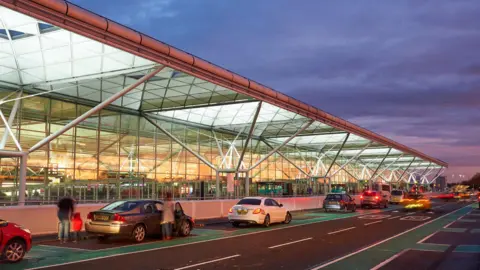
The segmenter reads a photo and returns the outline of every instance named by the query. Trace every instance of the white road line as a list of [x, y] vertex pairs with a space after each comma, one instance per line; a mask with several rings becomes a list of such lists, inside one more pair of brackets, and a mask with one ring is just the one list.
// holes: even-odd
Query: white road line
[[226, 260], [241, 256], [238, 254], [236, 255], [234, 255], [226, 257], [213, 260], [196, 264], [192, 265], [190, 265], [183, 267], [179, 268], [175, 268], [175, 270], [180, 270], [192, 268], [203, 265], [220, 261], [225, 260]]
[[399, 257], [411, 249], [405, 249], [400, 252], [394, 255], [388, 259], [384, 261], [372, 268], [370, 269], [373, 270], [377, 270], [381, 268], [389, 263], [395, 259]]
[[437, 231], [433, 233], [424, 238], [417, 242], [419, 244], [420, 244], [427, 240], [437, 233], [439, 231]]
[[82, 251], [90, 251], [92, 250], [77, 248], [62, 246], [58, 246], [42, 245], [37, 245], [37, 247], [41, 247], [39, 248], [45, 250], [45, 248], [48, 249], [52, 250], [53, 249], [58, 249], [56, 250], [63, 249], [68, 249]]
[[403, 216], [396, 216], [388, 218], [388, 220], [390, 220], [402, 217]]
[[301, 242], [306, 241], [313, 239], [312, 237], [308, 238], [307, 238], [295, 241], [289, 242], [282, 244], [277, 245], [269, 247], [269, 249], [272, 249], [288, 245]]
[[349, 230], [356, 228], [357, 227], [349, 227], [351, 228], [347, 228], [332, 232], [329, 232], [328, 235], [330, 235], [338, 233]]
[[412, 213], [408, 213], [405, 215], [412, 215], [416, 213], [414, 212], [410, 212]]
[[[129, 255], [160, 250], [164, 249], [180, 247], [216, 241], [234, 238], [270, 232], [280, 230], [288, 229], [292, 228], [305, 226], [331, 221], [357, 217], [370, 214], [372, 213], [368, 212], [357, 215], [332, 218], [334, 219], [316, 221], [311, 223], [300, 224], [282, 227], [266, 230], [262, 230], [254, 232], [239, 235], [235, 235], [206, 240], [203, 240], [195, 242], [180, 244], [172, 246], [168, 246], [155, 248], [136, 251], [115, 254], [109, 255], [93, 258], [75, 261], [63, 263], [48, 265], [50, 266], [44, 266], [26, 269], [26, 270], [43, 269], [59, 266], [68, 265], [90, 261], [92, 261], [120, 256]], [[388, 212], [392, 210], [390, 209], [388, 210], [382, 210], [382, 212]], [[139, 244], [140, 245], [146, 245], [149, 243]], [[100, 251], [104, 251], [108, 249], [103, 249]]]
[[381, 219], [380, 221], [376, 221], [364, 224], [364, 226], [368, 226], [373, 224], [382, 222]]
[[314, 268], [311, 269], [313, 270], [317, 270], [325, 267], [340, 261], [357, 254], [376, 246], [386, 242], [393, 239], [410, 232], [424, 226], [440, 219], [452, 214], [470, 206], [471, 205], [468, 205], [463, 207], [449, 213], [441, 216], [437, 218], [421, 224], [417, 226], [405, 231], [393, 236], [377, 242], [373, 244], [358, 250], [331, 261], [323, 264]]

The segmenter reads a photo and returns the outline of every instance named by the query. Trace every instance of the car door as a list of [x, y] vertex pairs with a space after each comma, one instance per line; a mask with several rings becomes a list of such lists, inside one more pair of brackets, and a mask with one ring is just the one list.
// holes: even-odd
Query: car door
[[354, 206], [354, 202], [352, 198], [349, 195], [345, 194], [344, 197], [344, 201], [346, 204], [346, 209], [349, 210], [353, 210]]
[[151, 234], [156, 232], [157, 228], [158, 228], [157, 224], [160, 222], [158, 218], [159, 217], [155, 210], [155, 206], [153, 202], [148, 202], [143, 205], [142, 209], [143, 213], [143, 219], [145, 224], [147, 228], [147, 233]]
[[281, 222], [285, 220], [286, 214], [286, 209], [282, 207], [284, 206], [282, 205], [275, 200], [271, 198], [273, 206], [275, 209], [278, 223], [279, 222]]
[[266, 213], [270, 215], [270, 218], [271, 222], [274, 222], [276, 218], [275, 210], [273, 206], [273, 203], [271, 199], [265, 199], [264, 202], [264, 207], [263, 207]]

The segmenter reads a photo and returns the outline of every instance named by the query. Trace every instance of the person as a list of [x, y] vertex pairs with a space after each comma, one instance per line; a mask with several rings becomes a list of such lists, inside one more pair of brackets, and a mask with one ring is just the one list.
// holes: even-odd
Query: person
[[81, 216], [79, 212], [77, 212], [73, 214], [72, 223], [73, 239], [75, 244], [79, 239], [79, 236], [80, 232], [82, 229], [83, 222], [81, 218]]
[[59, 200], [58, 205], [57, 203], [58, 209], [57, 216], [59, 220], [59, 229], [58, 236], [59, 240], [63, 243], [66, 243], [69, 238], [70, 226], [70, 220], [74, 211], [74, 204], [73, 199], [72, 199], [67, 196]]
[[172, 236], [172, 228], [174, 220], [174, 218], [172, 196], [170, 192], [167, 192], [167, 197], [164, 203], [163, 208], [162, 230], [162, 236], [164, 240], [171, 240]]

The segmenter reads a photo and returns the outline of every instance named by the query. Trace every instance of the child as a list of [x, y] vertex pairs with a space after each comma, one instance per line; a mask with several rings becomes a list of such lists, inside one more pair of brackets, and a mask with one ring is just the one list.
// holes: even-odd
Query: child
[[79, 236], [80, 232], [82, 229], [83, 222], [81, 218], [81, 216], [79, 212], [75, 212], [72, 219], [73, 235], [75, 244], [79, 239]]

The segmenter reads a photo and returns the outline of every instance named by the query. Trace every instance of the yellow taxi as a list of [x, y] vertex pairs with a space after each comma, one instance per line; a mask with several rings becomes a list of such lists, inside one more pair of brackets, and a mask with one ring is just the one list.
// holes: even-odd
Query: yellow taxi
[[406, 210], [430, 210], [431, 208], [431, 202], [429, 198], [424, 195], [420, 193], [410, 193], [402, 200], [402, 204]]
[[399, 190], [392, 190], [390, 198], [390, 203], [394, 204], [398, 204], [401, 203], [404, 197], [405, 193], [403, 191]]

